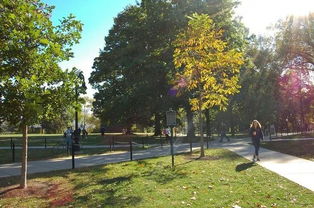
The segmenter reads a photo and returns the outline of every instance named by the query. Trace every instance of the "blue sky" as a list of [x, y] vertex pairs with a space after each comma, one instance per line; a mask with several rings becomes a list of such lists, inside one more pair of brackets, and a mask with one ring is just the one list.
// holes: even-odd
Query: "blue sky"
[[[52, 15], [52, 20], [55, 25], [58, 24], [60, 19], [67, 16], [71, 13], [84, 24], [82, 33], [80, 43], [73, 47], [74, 58], [67, 62], [63, 62], [60, 64], [63, 69], [75, 67], [84, 71], [84, 74], [87, 82], [92, 69], [93, 59], [98, 56], [100, 49], [103, 49], [105, 43], [104, 38], [108, 33], [114, 22], [114, 18], [125, 8], [129, 5], [133, 5], [136, 4], [136, 0], [62, 0], [42, 0], [49, 5], [52, 5], [56, 6]], [[87, 96], [91, 97], [94, 92], [89, 85], [88, 88]]]
[[[70, 69], [73, 67], [83, 70], [87, 83], [91, 72], [94, 58], [98, 56], [100, 49], [103, 49], [105, 43], [104, 38], [113, 25], [113, 20], [126, 6], [136, 4], [136, 0], [52, 0], [43, 0], [43, 2], [56, 7], [52, 15], [52, 20], [54, 24], [58, 24], [60, 18], [68, 16], [71, 13], [75, 15], [84, 25], [82, 34], [82, 38], [79, 43], [73, 47], [74, 57], [70, 61], [60, 63], [61, 67]], [[284, 18], [287, 14], [304, 15], [310, 11], [314, 11], [314, 0], [240, 0], [242, 3], [236, 11], [236, 15], [244, 17], [242, 20], [252, 33], [259, 34], [267, 34], [266, 27], [276, 22], [280, 18]], [[88, 84], [88, 96], [91, 98], [94, 92]]]

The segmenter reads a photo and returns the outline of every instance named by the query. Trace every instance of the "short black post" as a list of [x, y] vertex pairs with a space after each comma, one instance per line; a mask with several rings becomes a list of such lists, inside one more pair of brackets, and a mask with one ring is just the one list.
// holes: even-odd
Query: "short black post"
[[209, 147], [209, 137], [207, 135], [206, 139], [207, 145], [207, 150]]
[[173, 128], [171, 125], [171, 136], [170, 140], [171, 148], [172, 162], [172, 169], [174, 166], [174, 157], [173, 142]]
[[132, 139], [131, 137], [129, 142], [130, 146], [130, 159], [132, 162], [133, 158], [133, 152], [132, 143]]
[[109, 141], [109, 145], [110, 153], [112, 151], [112, 147], [113, 137], [111, 137], [111, 140]]
[[114, 137], [112, 137], [112, 150], [113, 152], [115, 147], [114, 144], [115, 144]]
[[75, 167], [75, 153], [74, 148], [74, 144], [72, 141], [72, 169], [76, 168]]
[[160, 134], [160, 138], [161, 148], [163, 145], [162, 136]]
[[47, 148], [47, 144], [46, 137], [44, 138], [45, 142], [45, 150]]
[[15, 162], [15, 145], [13, 141], [12, 146], [12, 161]]
[[142, 147], [144, 150], [144, 138], [142, 138]]
[[190, 142], [190, 152], [192, 155], [192, 141], [191, 136], [189, 140]]
[[13, 148], [13, 140], [11, 136], [10, 145], [11, 151]]

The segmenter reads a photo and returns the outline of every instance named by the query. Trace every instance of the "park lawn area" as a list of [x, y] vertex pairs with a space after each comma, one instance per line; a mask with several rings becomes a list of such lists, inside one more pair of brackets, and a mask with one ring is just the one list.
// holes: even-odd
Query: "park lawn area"
[[233, 153], [227, 150], [217, 149], [206, 150], [206, 158], [198, 159], [199, 152], [192, 155], [186, 154], [179, 155], [175, 157], [176, 168], [171, 169], [171, 157], [163, 157], [130, 162], [125, 162], [65, 171], [58, 171], [42, 174], [34, 174], [29, 177], [29, 188], [25, 191], [17, 189], [18, 177], [13, 177], [0, 180], [0, 207], [118, 207], [149, 207], [153, 208], [184, 207], [205, 207], [214, 208], [221, 207], [230, 208], [234, 207], [251, 208], [281, 208], [286, 207], [301, 208], [313, 208], [314, 200], [314, 193], [306, 189]]
[[281, 135], [279, 132], [278, 134], [278, 138], [283, 139], [290, 139], [305, 138], [314, 138], [314, 132], [306, 132], [304, 133], [300, 133], [291, 135], [287, 135], [284, 133]]
[[292, 140], [290, 141], [279, 141], [263, 142], [261, 145], [262, 147], [279, 152], [283, 153], [288, 154], [306, 159], [314, 161], [314, 140]]

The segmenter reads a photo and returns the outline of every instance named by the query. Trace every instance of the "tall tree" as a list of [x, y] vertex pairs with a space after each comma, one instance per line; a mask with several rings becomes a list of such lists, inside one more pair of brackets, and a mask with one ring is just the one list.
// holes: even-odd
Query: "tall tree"
[[171, 31], [171, 23], [170, 13], [171, 5], [165, 1], [161, 1], [143, 0], [140, 5], [132, 6], [126, 9], [115, 19], [115, 23], [109, 34], [106, 38], [106, 45], [104, 49], [95, 60], [94, 65], [95, 71], [91, 74], [90, 83], [100, 91], [95, 95], [94, 110], [95, 114], [109, 124], [111, 123], [123, 125], [129, 127], [134, 123], [146, 125], [150, 124], [150, 119], [154, 118], [155, 129], [156, 135], [160, 130], [161, 120], [167, 108], [169, 87], [167, 75], [169, 69], [173, 64], [170, 60], [172, 56], [169, 50], [170, 44], [169, 31]]
[[235, 0], [217, 0], [213, 1], [191, 0], [170, 1], [168, 0], [144, 0], [137, 5], [128, 7], [115, 18], [115, 22], [113, 27], [106, 38], [106, 45], [94, 62], [94, 70], [89, 81], [98, 91], [95, 96], [94, 109], [95, 115], [101, 118], [107, 124], [112, 124], [129, 125], [133, 123], [139, 123], [145, 126], [150, 125], [154, 125], [156, 134], [160, 133], [161, 120], [163, 120], [165, 111], [170, 107], [174, 109], [189, 105], [186, 99], [173, 99], [169, 92], [173, 85], [172, 81], [175, 76], [175, 70], [173, 64], [173, 42], [178, 34], [187, 24], [187, 20], [186, 16], [195, 12], [206, 13], [212, 17], [215, 23], [225, 31], [222, 38], [230, 43], [229, 46], [241, 48], [243, 43], [243, 36], [246, 34], [239, 31], [245, 27], [239, 27], [239, 22], [232, 18], [233, 10], [237, 3]]
[[175, 44], [176, 48], [174, 54], [174, 64], [180, 71], [182, 76], [186, 81], [186, 86], [189, 91], [193, 92], [190, 102], [193, 110], [198, 111], [200, 124], [201, 142], [201, 157], [204, 157], [203, 123], [202, 111], [210, 108], [214, 106], [218, 106], [222, 109], [225, 109], [228, 102], [228, 96], [238, 92], [239, 87], [238, 82], [239, 67], [243, 64], [242, 54], [235, 49], [228, 48], [228, 42], [222, 40], [223, 31], [214, 27], [213, 21], [206, 14], [193, 14], [189, 21], [187, 30], [179, 34]]
[[277, 30], [276, 39], [277, 51], [278, 55], [281, 59], [284, 66], [291, 63], [297, 57], [303, 57], [304, 61], [313, 65], [314, 65], [314, 14], [313, 12], [304, 17], [288, 16], [285, 20], [279, 21], [276, 28]]
[[0, 5], [0, 107], [0, 117], [12, 123], [19, 124], [23, 132], [23, 143], [21, 177], [21, 188], [27, 188], [27, 160], [28, 138], [28, 126], [32, 124], [39, 123], [41, 119], [55, 117], [63, 111], [62, 106], [72, 105], [74, 101], [74, 88], [76, 80], [74, 72], [62, 71], [57, 63], [63, 60], [67, 60], [72, 56], [71, 47], [78, 42], [82, 28], [81, 23], [75, 19], [73, 15], [63, 18], [58, 26], [53, 26], [50, 19], [53, 8], [37, 0], [18, 0], [14, 1], [8, 0], [3, 0]]

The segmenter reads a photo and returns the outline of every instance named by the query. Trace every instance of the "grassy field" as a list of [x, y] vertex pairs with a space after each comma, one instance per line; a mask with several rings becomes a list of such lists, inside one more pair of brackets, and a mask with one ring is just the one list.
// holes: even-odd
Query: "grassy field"
[[295, 133], [292, 135], [291, 135], [284, 133], [283, 134], [279, 133], [277, 135], [278, 138], [287, 139], [305, 138], [314, 138], [314, 133], [312, 132], [307, 132], [303, 133]]
[[292, 140], [290, 141], [283, 141], [263, 142], [261, 146], [271, 150], [292, 155], [306, 159], [308, 159], [314, 161], [314, 140]]
[[166, 157], [99, 166], [91, 168], [77, 169], [73, 171], [59, 171], [42, 174], [35, 174], [30, 177], [28, 189], [24, 191], [16, 188], [17, 178], [9, 178], [0, 181], [0, 207], [118, 207], [141, 207], [145, 208], [189, 207], [230, 208], [234, 207], [251, 208], [314, 208], [314, 194], [310, 191], [236, 155], [226, 150], [213, 149], [205, 151], [207, 156], [203, 159], [198, 159], [199, 152], [193, 155], [188, 154], [176, 156], [175, 161], [176, 165], [175, 169], [170, 169], [171, 157]]

